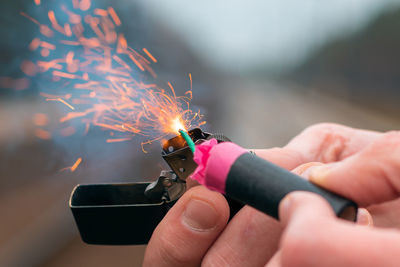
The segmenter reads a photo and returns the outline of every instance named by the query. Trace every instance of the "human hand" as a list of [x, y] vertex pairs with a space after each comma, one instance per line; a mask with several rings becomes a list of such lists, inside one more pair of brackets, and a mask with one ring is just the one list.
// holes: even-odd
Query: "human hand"
[[295, 170], [316, 184], [338, 193], [355, 201], [362, 207], [366, 207], [379, 216], [375, 216], [379, 226], [394, 227], [390, 229], [363, 227], [340, 220], [335, 217], [326, 201], [318, 196], [303, 192], [296, 192], [288, 195], [280, 204], [280, 214], [281, 222], [285, 228], [280, 243], [280, 249], [267, 266], [319, 266], [398, 266], [398, 253], [400, 249], [399, 213], [400, 179], [400, 133], [396, 132], [385, 133], [361, 150], [343, 161], [322, 165], [307, 167], [300, 167]]
[[[251, 208], [246, 206], [226, 225], [229, 211], [226, 201], [223, 197], [202, 187], [197, 187], [187, 192], [170, 211], [156, 229], [150, 241], [146, 252], [144, 266], [196, 266], [201, 264], [208, 265], [257, 266], [265, 264], [276, 251], [281, 231], [281, 225], [275, 220]], [[325, 124], [311, 127], [295, 138], [286, 147], [266, 150], [257, 150], [256, 154], [287, 169], [292, 169], [304, 163], [316, 161], [328, 163], [343, 160], [355, 154], [371, 143], [380, 138], [382, 134], [368, 131], [357, 130], [337, 125]], [[194, 207], [188, 203], [195, 203]]]
[[398, 230], [368, 227], [355, 224], [339, 219], [335, 215], [326, 200], [319, 196], [314, 194], [303, 192], [295, 192], [288, 195], [280, 204], [280, 220], [284, 228], [278, 251], [266, 266], [269, 267], [276, 267], [293, 266], [300, 267], [305, 266], [309, 267], [352, 266], [361, 266], [366, 267], [371, 266], [386, 266], [384, 267], [398, 266], [398, 254], [400, 250], [400, 233]]

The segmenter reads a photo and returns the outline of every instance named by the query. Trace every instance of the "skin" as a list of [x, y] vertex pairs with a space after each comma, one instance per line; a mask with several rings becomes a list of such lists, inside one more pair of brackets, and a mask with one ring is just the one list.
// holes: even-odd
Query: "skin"
[[143, 266], [311, 266], [398, 266], [398, 251], [400, 251], [400, 200], [400, 132], [383, 133], [354, 129], [334, 124], [319, 124], [307, 128], [284, 147], [255, 151], [257, 155], [282, 167], [293, 171], [319, 185], [353, 200], [360, 205], [358, 224], [351, 223], [336, 218], [327, 202], [317, 195], [303, 192], [293, 192], [282, 200], [279, 209], [281, 221], [280, 222], [247, 206], [243, 207], [228, 224], [229, 208], [224, 198], [218, 193], [212, 192], [201, 186], [194, 186], [178, 201], [155, 230], [146, 250]]

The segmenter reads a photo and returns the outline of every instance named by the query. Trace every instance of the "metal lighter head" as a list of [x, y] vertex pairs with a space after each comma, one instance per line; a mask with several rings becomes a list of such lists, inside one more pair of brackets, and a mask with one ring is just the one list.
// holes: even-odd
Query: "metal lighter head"
[[[161, 171], [160, 176], [152, 183], [145, 182], [131, 183], [78, 185], [73, 189], [69, 203], [71, 209], [83, 241], [90, 244], [117, 245], [128, 245], [147, 244], [155, 228], [169, 210], [186, 191], [186, 180], [195, 169], [197, 165], [193, 160], [193, 156], [185, 140], [180, 136], [176, 136], [163, 143], [162, 156], [171, 169]], [[187, 132], [195, 143], [199, 143], [211, 138], [216, 138], [219, 142], [230, 140], [222, 135], [215, 135], [204, 132], [197, 127]]]

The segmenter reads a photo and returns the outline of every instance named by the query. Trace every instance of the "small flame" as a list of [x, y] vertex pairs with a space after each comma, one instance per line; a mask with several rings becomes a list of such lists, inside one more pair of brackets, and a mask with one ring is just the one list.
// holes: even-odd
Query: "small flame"
[[178, 117], [173, 120], [172, 119], [172, 124], [171, 131], [172, 133], [179, 134], [179, 131], [182, 130], [187, 131], [185, 125], [184, 127], [184, 122], [182, 121], [180, 117]]

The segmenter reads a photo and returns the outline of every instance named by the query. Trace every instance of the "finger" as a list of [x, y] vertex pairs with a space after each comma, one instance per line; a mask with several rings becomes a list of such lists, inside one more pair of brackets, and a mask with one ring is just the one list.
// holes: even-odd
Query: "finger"
[[281, 261], [281, 253], [279, 250], [278, 252], [274, 254], [274, 255], [271, 259], [265, 266], [266, 267], [280, 267], [282, 266]]
[[356, 153], [361, 150], [367, 145], [381, 137], [382, 133], [371, 131], [352, 128], [337, 124], [329, 123], [320, 123], [307, 128], [295, 138], [291, 140], [285, 148], [297, 151], [299, 151], [304, 159], [304, 162], [316, 161], [325, 163], [339, 161], [348, 157]]
[[316, 266], [320, 267], [329, 266], [398, 266], [398, 253], [400, 246], [398, 240], [400, 236], [399, 232], [392, 230], [385, 230], [359, 226], [336, 218], [327, 202], [319, 196], [311, 193], [299, 192], [292, 193], [280, 203], [280, 216], [285, 226], [284, 232], [280, 245], [282, 266], [307, 266], [311, 267]]
[[[287, 195], [281, 202], [279, 206], [279, 216], [281, 223], [285, 226], [293, 220], [296, 219], [307, 220], [318, 218], [336, 218], [334, 213], [331, 207], [327, 201], [320, 196], [316, 194], [307, 192], [300, 191], [296, 191]], [[307, 206], [305, 206], [312, 202], [312, 209]], [[299, 215], [299, 218], [295, 217]]]
[[[301, 133], [290, 141], [283, 149], [287, 154], [287, 161], [286, 165], [287, 169], [292, 169], [303, 163], [315, 161], [327, 163], [341, 160], [354, 154], [361, 150], [367, 145], [381, 137], [382, 133], [371, 131], [356, 129], [332, 123], [322, 123], [308, 127]], [[264, 150], [254, 150], [257, 155], [264, 158]], [[275, 163], [273, 156], [269, 158], [265, 158]], [[278, 147], [276, 150], [280, 150]]]
[[392, 201], [386, 202], [376, 205], [372, 205], [367, 208], [373, 218], [373, 225], [378, 227], [382, 227], [399, 228], [400, 230], [400, 198], [397, 199]]
[[324, 166], [314, 167], [309, 173], [309, 179], [313, 182], [332, 191], [338, 193], [355, 201], [362, 206], [366, 206], [396, 199], [400, 196], [400, 132], [392, 132], [384, 135], [379, 139], [368, 146], [364, 150], [341, 162], [329, 164]]
[[199, 266], [206, 252], [226, 225], [229, 215], [229, 208], [224, 198], [221, 194], [213, 192], [201, 186], [197, 186], [187, 191], [168, 213], [155, 230], [147, 247], [144, 260], [144, 266]]
[[308, 179], [308, 175], [310, 168], [312, 171], [312, 167], [318, 166], [322, 166], [325, 164], [318, 162], [310, 162], [297, 166], [294, 170], [293, 168], [292, 172], [306, 179]]
[[262, 266], [270, 259], [277, 250], [281, 232], [281, 227], [278, 221], [246, 205], [240, 210], [230, 222], [220, 236], [207, 253], [204, 259], [204, 265], [221, 266]]
[[[317, 162], [312, 162], [304, 164], [303, 164], [295, 168], [292, 172], [304, 178], [308, 179], [308, 174], [312, 171], [313, 167], [317, 166], [321, 166], [325, 165], [325, 164]], [[373, 220], [372, 216], [368, 210], [363, 208], [359, 208], [357, 214], [357, 224], [367, 226], [373, 226]]]
[[[281, 232], [281, 227], [279, 222], [272, 218], [250, 207], [246, 206], [236, 214], [210, 249], [204, 259], [205, 263], [212, 263], [217, 266], [259, 266], [265, 264], [277, 250], [278, 245]], [[263, 151], [263, 157], [282, 167], [289, 167], [286, 165], [288, 158], [296, 158], [289, 155], [285, 149], [269, 149]]]

